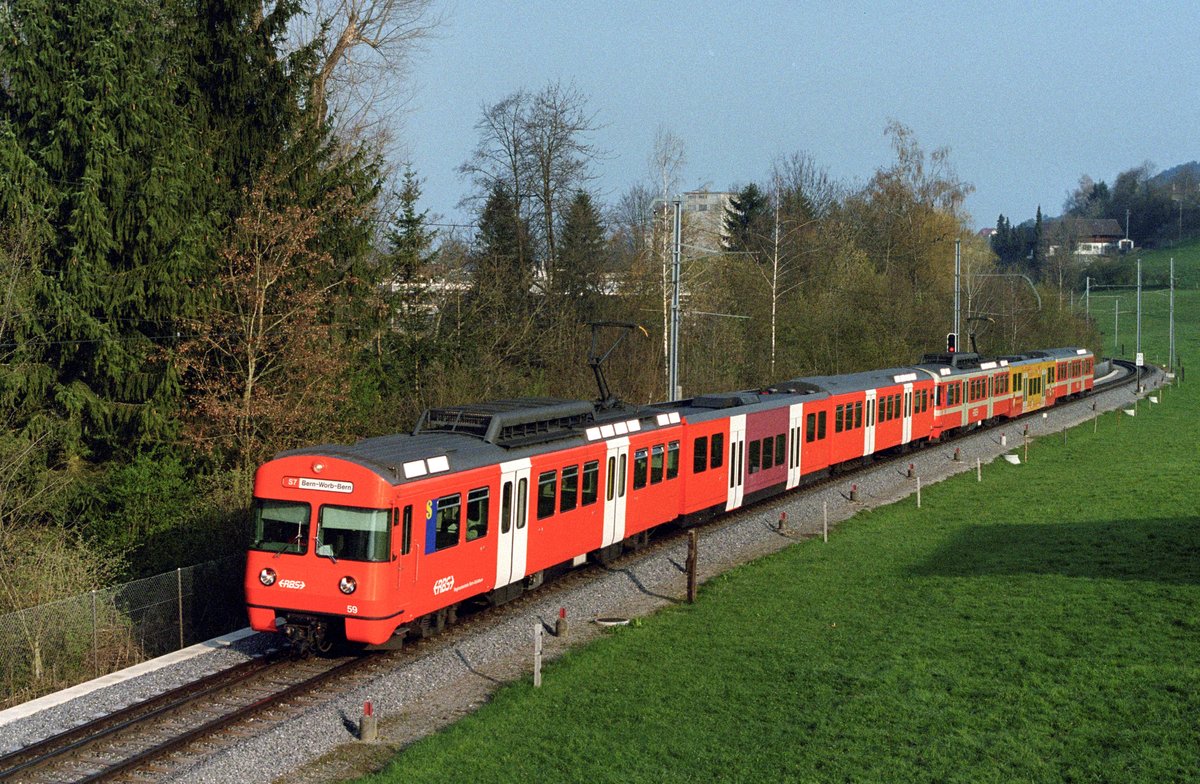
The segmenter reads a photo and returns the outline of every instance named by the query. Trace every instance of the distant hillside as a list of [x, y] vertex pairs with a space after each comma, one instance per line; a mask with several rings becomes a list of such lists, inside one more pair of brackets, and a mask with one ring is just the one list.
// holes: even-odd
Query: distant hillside
[[1196, 161], [1180, 164], [1165, 170], [1157, 174], [1149, 181], [1154, 184], [1168, 185], [1181, 178], [1192, 182], [1200, 181], [1200, 162]]

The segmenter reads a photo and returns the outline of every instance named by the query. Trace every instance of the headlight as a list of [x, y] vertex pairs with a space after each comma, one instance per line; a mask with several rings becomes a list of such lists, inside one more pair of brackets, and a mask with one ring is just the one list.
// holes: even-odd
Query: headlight
[[355, 579], [349, 576], [344, 576], [339, 582], [338, 587], [341, 592], [348, 595], [355, 592], [357, 585]]
[[277, 578], [276, 572], [270, 568], [264, 568], [260, 571], [259, 578], [260, 582], [265, 586], [270, 586], [274, 584]]

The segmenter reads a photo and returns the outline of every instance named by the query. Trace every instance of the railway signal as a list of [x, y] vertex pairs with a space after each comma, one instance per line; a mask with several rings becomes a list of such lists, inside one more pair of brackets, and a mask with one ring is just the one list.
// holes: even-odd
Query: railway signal
[[956, 352], [957, 336], [955, 332], [949, 332], [946, 336], [947, 353], [952, 353]]

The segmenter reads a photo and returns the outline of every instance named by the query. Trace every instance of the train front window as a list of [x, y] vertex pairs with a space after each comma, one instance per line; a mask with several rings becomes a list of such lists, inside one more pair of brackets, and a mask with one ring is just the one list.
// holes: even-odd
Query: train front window
[[320, 513], [316, 552], [317, 556], [358, 561], [388, 561], [390, 547], [390, 514], [388, 510], [326, 505], [322, 507]]
[[304, 503], [258, 499], [255, 506], [255, 533], [252, 549], [277, 553], [304, 554], [307, 550], [310, 515], [310, 505]]

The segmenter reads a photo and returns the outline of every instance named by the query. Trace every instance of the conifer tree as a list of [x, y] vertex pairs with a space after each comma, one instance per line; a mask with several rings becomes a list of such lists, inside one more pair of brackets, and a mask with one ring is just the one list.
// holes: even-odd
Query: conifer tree
[[41, 360], [49, 405], [43, 414], [67, 422], [71, 451], [105, 453], [171, 437], [180, 393], [177, 374], [166, 357], [164, 339], [176, 331], [177, 316], [190, 307], [193, 279], [203, 252], [202, 239], [211, 228], [196, 196], [208, 170], [183, 107], [181, 32], [176, 25], [163, 23], [163, 9], [133, 0], [81, 0], [75, 3], [27, 1], [6, 4], [0, 50], [0, 70], [7, 76], [0, 97], [0, 114], [11, 135], [11, 143], [39, 167], [49, 192], [41, 206], [55, 233], [46, 246], [35, 302], [40, 323], [30, 329], [43, 336]]
[[589, 194], [580, 190], [572, 199], [563, 222], [560, 240], [559, 267], [553, 279], [558, 308], [571, 312], [576, 320], [586, 322], [598, 319], [602, 297], [606, 249], [604, 230], [599, 213]]
[[746, 252], [755, 250], [761, 239], [767, 235], [766, 226], [771, 208], [770, 199], [756, 184], [750, 183], [732, 197], [724, 216], [724, 230], [725, 238], [722, 243], [726, 250], [738, 252]]

